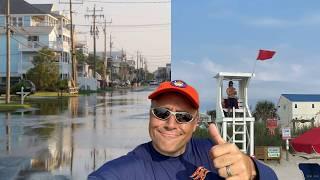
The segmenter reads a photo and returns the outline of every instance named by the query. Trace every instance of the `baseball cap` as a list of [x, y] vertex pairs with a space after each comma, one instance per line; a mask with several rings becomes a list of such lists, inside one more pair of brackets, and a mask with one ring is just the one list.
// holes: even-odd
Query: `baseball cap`
[[183, 81], [181, 80], [174, 80], [172, 81], [167, 81], [160, 84], [155, 91], [151, 93], [148, 97], [150, 99], [156, 99], [159, 95], [170, 92], [175, 92], [179, 93], [188, 98], [194, 107], [198, 109], [199, 107], [199, 97], [197, 92], [194, 88]]

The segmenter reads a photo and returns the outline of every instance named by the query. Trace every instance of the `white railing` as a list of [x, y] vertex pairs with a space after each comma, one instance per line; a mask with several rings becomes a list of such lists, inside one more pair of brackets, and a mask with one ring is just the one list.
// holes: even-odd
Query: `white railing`
[[19, 50], [22, 51], [38, 51], [43, 48], [48, 48], [56, 51], [60, 51], [64, 49], [69, 49], [69, 45], [68, 47], [64, 42], [63, 45], [59, 42], [55, 41], [51, 41], [47, 44], [42, 43], [35, 41], [28, 41], [27, 43], [23, 44], [19, 44]]

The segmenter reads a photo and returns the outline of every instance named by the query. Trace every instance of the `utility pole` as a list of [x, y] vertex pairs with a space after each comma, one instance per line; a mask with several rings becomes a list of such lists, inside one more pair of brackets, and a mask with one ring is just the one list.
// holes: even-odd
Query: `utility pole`
[[122, 47], [121, 54], [121, 61], [125, 60], [124, 59], [124, 52]]
[[109, 52], [109, 57], [112, 58], [112, 50], [113, 44], [112, 39], [112, 35], [110, 32], [110, 38], [109, 47], [110, 51]]
[[139, 75], [141, 80], [143, 81], [143, 57], [141, 53], [140, 56], [140, 62]]
[[104, 53], [103, 55], [105, 68], [103, 72], [104, 74], [103, 73], [105, 80], [106, 83], [107, 81], [107, 66], [108, 68], [107, 61], [107, 38], [106, 33], [107, 23], [111, 24], [112, 23], [112, 19], [110, 22], [105, 21], [107, 20], [105, 18], [103, 31], [104, 33]]
[[6, 91], [6, 104], [10, 103], [10, 39], [11, 35], [10, 28], [11, 21], [10, 20], [10, 0], [7, 0], [6, 15], [6, 56]]
[[96, 15], [96, 11], [101, 11], [99, 12], [103, 11], [102, 7], [100, 10], [96, 10], [96, 6], [95, 4], [93, 10], [88, 10], [90, 9], [86, 10], [89, 12], [93, 12], [93, 14], [87, 15], [84, 16], [87, 17], [92, 17], [93, 19], [93, 26], [91, 26], [91, 31], [90, 31], [92, 36], [93, 36], [94, 53], [94, 71], [93, 76], [95, 79], [96, 75], [96, 36], [97, 36], [99, 32], [98, 33], [98, 29], [96, 25], [96, 18], [98, 17], [102, 18], [105, 16], [103, 15]]
[[137, 84], [139, 80], [139, 51], [137, 51], [137, 57], [136, 61], [137, 65], [136, 78], [137, 76]]
[[73, 17], [73, 12], [72, 5], [75, 4], [83, 4], [83, 0], [82, 2], [72, 2], [72, 0], [69, 0], [69, 2], [62, 2], [59, 0], [59, 3], [62, 4], [69, 4], [70, 23], [70, 34], [71, 46], [70, 50], [72, 66], [72, 75], [72, 79], [71, 83], [73, 87], [76, 87], [77, 81], [77, 68], [76, 55], [75, 51], [74, 34]]
[[75, 63], [76, 63], [74, 47], [74, 40], [73, 25], [72, 4], [72, 0], [69, 0], [70, 14], [70, 30], [71, 46], [71, 53], [72, 69], [72, 82], [73, 80], [72, 85], [74, 87], [76, 87], [76, 68]]
[[112, 34], [110, 33], [109, 48], [109, 57], [111, 61], [111, 65], [110, 70], [111, 71], [110, 74], [110, 78], [111, 82], [112, 80], [113, 75], [112, 77], [113, 70], [113, 65], [112, 60], [113, 62], [112, 55], [112, 48], [113, 44], [112, 39]]
[[147, 63], [145, 59], [144, 62], [144, 78], [147, 82]]

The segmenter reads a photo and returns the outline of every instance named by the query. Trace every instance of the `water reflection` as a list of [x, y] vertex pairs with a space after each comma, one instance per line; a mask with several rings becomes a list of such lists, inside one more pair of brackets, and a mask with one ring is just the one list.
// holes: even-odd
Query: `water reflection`
[[10, 149], [11, 144], [10, 146], [11, 142], [10, 144], [11, 131], [10, 124], [9, 126], [10, 120], [10, 113], [6, 113], [5, 122], [5, 127], [6, 135], [5, 133], [6, 145], [6, 153], [9, 154], [11, 150], [10, 151], [11, 147]]
[[132, 149], [137, 145], [148, 140], [147, 123], [147, 119], [149, 103], [146, 97], [150, 92], [150, 90], [138, 91], [132, 91], [127, 90], [121, 91], [96, 94], [88, 96], [54, 99], [33, 99], [28, 101], [38, 110], [28, 112], [0, 113], [0, 166], [5, 168], [0, 169], [0, 179], [46, 179], [50, 178], [67, 179], [86, 179], [87, 174], [98, 168], [106, 161], [122, 155]]

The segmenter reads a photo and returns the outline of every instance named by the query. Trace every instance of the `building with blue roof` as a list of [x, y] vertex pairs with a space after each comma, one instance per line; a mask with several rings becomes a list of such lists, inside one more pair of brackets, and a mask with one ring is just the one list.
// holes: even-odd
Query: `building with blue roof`
[[277, 111], [280, 119], [280, 123], [281, 127], [290, 127], [294, 128], [294, 129], [312, 125], [316, 126], [320, 126], [320, 94], [281, 94], [280, 98], [278, 102], [278, 107]]

